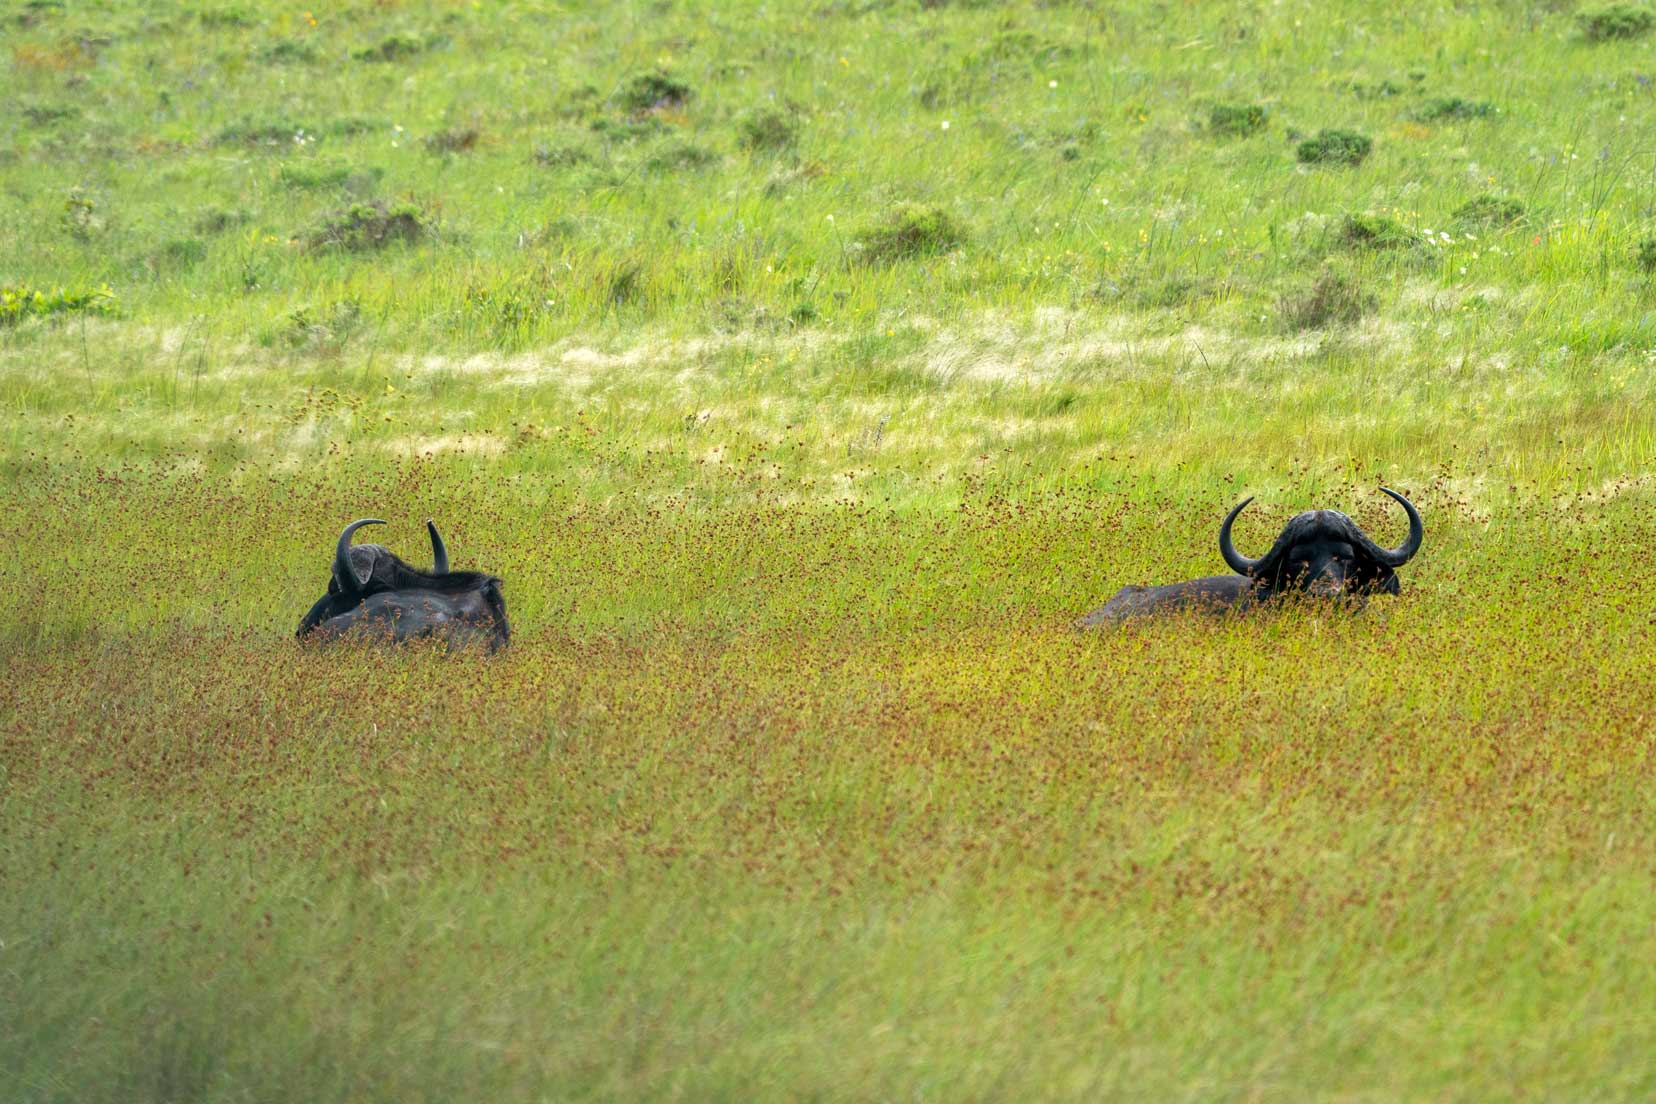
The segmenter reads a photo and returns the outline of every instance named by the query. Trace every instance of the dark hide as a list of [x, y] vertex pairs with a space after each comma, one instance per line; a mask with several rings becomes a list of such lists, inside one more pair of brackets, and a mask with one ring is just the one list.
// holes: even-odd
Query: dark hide
[[321, 599], [303, 619], [297, 634], [300, 639], [322, 641], [354, 631], [365, 638], [382, 638], [398, 642], [439, 636], [454, 644], [483, 643], [492, 652], [508, 644], [510, 634], [499, 578], [472, 572], [458, 572], [432, 578], [437, 585], [451, 584], [453, 590], [422, 587], [374, 591], [355, 599], [332, 594]]
[[1332, 510], [1307, 511], [1294, 517], [1284, 527], [1271, 549], [1256, 561], [1238, 554], [1230, 540], [1230, 525], [1250, 499], [1235, 507], [1220, 528], [1220, 553], [1238, 573], [1155, 587], [1124, 586], [1110, 601], [1077, 622], [1079, 628], [1097, 628], [1138, 618], [1193, 609], [1214, 612], [1240, 611], [1291, 594], [1337, 599], [1359, 609], [1371, 594], [1400, 594], [1400, 585], [1395, 570], [1418, 551], [1424, 531], [1414, 507], [1397, 493], [1382, 489], [1408, 511], [1410, 535], [1398, 549], [1385, 549], [1374, 542], [1344, 513]]
[[1105, 605], [1076, 622], [1079, 629], [1095, 628], [1140, 617], [1190, 610], [1221, 612], [1234, 608], [1252, 599], [1253, 581], [1243, 575], [1205, 577], [1187, 582], [1157, 586], [1126, 585]]
[[[491, 652], [508, 644], [510, 632], [499, 578], [478, 571], [447, 571], [447, 553], [435, 529], [429, 522], [436, 560], [445, 570], [426, 571], [410, 566], [381, 545], [348, 546], [349, 536], [362, 522], [347, 528], [336, 554], [335, 568], [324, 595], [300, 621], [296, 635], [301, 640], [329, 640], [347, 633], [394, 642], [439, 637], [456, 644], [483, 643]], [[348, 563], [352, 578], [341, 580], [341, 563]]]

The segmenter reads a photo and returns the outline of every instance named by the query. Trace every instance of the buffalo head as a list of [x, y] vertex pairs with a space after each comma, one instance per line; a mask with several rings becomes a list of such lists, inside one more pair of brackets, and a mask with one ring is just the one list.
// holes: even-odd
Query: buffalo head
[[352, 536], [362, 526], [386, 523], [380, 519], [361, 519], [345, 527], [337, 541], [330, 578], [325, 593], [299, 623], [296, 635], [301, 639], [335, 637], [354, 628], [373, 630], [396, 641], [437, 635], [453, 639], [486, 638], [491, 649], [507, 643], [509, 630], [499, 578], [479, 572], [450, 571], [447, 549], [433, 521], [426, 521], [435, 561], [431, 572], [410, 566], [382, 545], [351, 545]]
[[1240, 555], [1231, 538], [1232, 523], [1253, 498], [1245, 499], [1231, 510], [1220, 527], [1219, 551], [1232, 570], [1254, 581], [1254, 597], [1262, 598], [1293, 591], [1319, 596], [1340, 597], [1382, 593], [1397, 594], [1401, 590], [1395, 572], [1421, 548], [1424, 531], [1419, 513], [1407, 499], [1386, 487], [1381, 490], [1401, 505], [1409, 518], [1409, 534], [1397, 549], [1383, 548], [1365, 534], [1347, 514], [1333, 510], [1306, 511], [1290, 519], [1270, 549], [1256, 560]]

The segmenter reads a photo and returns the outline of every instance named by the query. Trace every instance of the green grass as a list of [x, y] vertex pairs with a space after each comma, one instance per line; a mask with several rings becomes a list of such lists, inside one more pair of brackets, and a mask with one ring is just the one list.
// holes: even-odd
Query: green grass
[[[568, 7], [377, 3], [335, 8], [13, 4], [0, 50], [10, 109], [0, 128], [0, 486], [0, 1101], [692, 1099], [1643, 1100], [1655, 1091], [1652, 703], [1656, 698], [1656, 327], [1648, 141], [1656, 100], [1639, 11], [1474, 5], [1389, 14], [1372, 7], [869, 3]], [[1387, 545], [1402, 538], [1382, 483], [1410, 494], [1428, 529], [1402, 590], [1356, 617], [1312, 607], [1082, 637], [1069, 624], [1123, 586], [1217, 572], [1217, 521], [1248, 493], [1237, 542], [1255, 556], [1298, 509], [1343, 508]], [[292, 628], [322, 588], [338, 529], [361, 515], [392, 519], [381, 540], [423, 562], [423, 518], [441, 523], [456, 563], [504, 575], [515, 640], [501, 657], [297, 648]], [[1301, 163], [1301, 143], [1331, 130], [1373, 139], [1355, 165]]]

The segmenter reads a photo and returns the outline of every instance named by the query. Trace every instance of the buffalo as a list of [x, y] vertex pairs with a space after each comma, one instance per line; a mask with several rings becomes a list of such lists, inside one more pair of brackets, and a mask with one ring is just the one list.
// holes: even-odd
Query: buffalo
[[1106, 604], [1080, 620], [1079, 628], [1099, 628], [1142, 617], [1191, 609], [1219, 612], [1246, 610], [1288, 594], [1340, 599], [1361, 605], [1371, 593], [1398, 594], [1401, 590], [1396, 571], [1420, 550], [1425, 531], [1418, 511], [1405, 497], [1389, 489], [1380, 488], [1406, 510], [1410, 533], [1398, 548], [1386, 550], [1365, 534], [1347, 514], [1333, 510], [1306, 511], [1289, 520], [1270, 549], [1256, 560], [1240, 555], [1230, 535], [1234, 520], [1253, 499], [1245, 499], [1228, 513], [1219, 530], [1219, 553], [1236, 574], [1208, 577], [1162, 586], [1125, 586]]
[[301, 640], [329, 640], [353, 630], [395, 642], [434, 637], [453, 643], [483, 643], [491, 652], [508, 644], [510, 631], [499, 577], [475, 571], [450, 571], [446, 547], [433, 521], [427, 521], [435, 564], [430, 572], [409, 565], [383, 546], [375, 544], [351, 545], [354, 532], [365, 525], [386, 524], [380, 519], [354, 520], [339, 536], [327, 591], [301, 620], [295, 635]]

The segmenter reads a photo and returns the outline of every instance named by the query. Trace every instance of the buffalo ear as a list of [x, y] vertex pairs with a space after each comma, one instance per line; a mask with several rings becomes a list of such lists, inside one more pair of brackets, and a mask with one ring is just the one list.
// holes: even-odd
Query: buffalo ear
[[1400, 584], [1398, 576], [1388, 569], [1375, 587], [1377, 592], [1395, 596], [1400, 594]]

